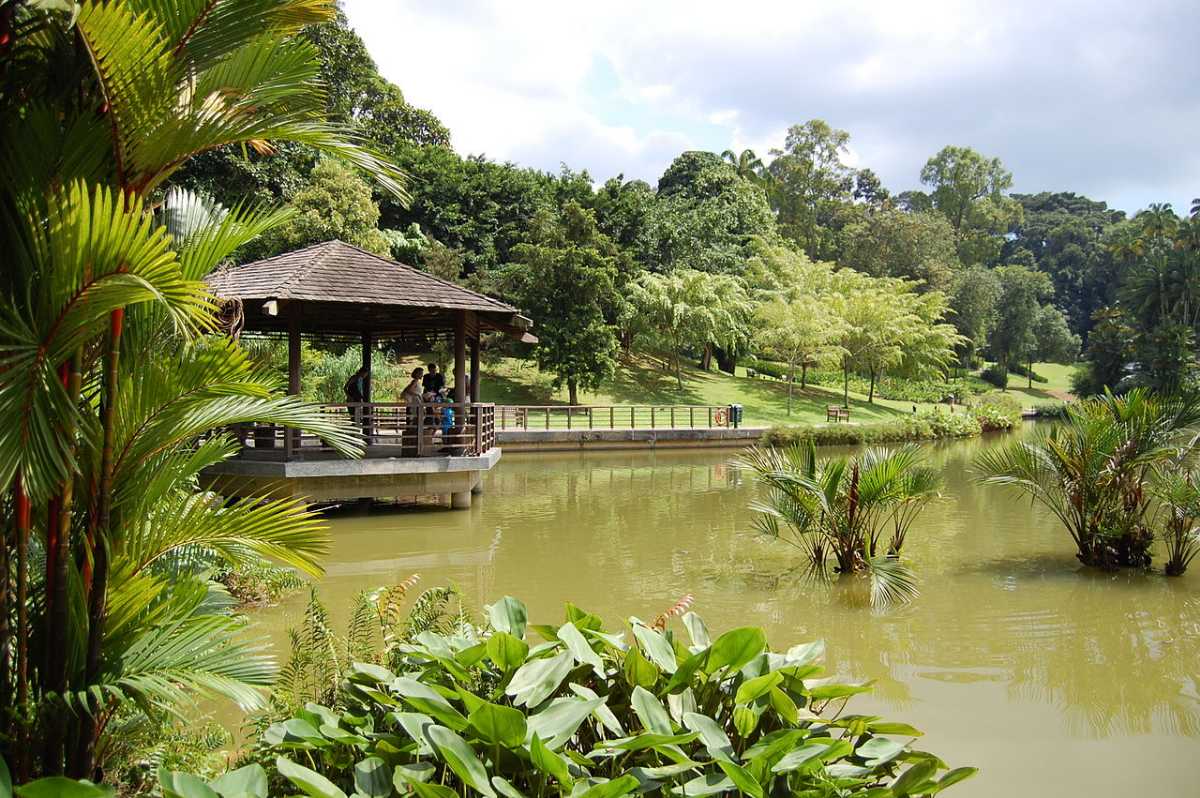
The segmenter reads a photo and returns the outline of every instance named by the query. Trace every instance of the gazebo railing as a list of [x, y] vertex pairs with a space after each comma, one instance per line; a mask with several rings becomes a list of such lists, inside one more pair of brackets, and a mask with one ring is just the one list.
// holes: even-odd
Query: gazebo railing
[[730, 405], [713, 406], [691, 405], [540, 405], [504, 405], [496, 407], [497, 423], [499, 430], [671, 429], [694, 428], [722, 428], [734, 426]]
[[[401, 403], [338, 403], [321, 405], [324, 412], [344, 417], [362, 430], [367, 457], [404, 457], [473, 456], [485, 454], [495, 446], [495, 405], [479, 403], [448, 403], [426, 404], [413, 408]], [[242, 457], [249, 459], [303, 459], [309, 455], [328, 456], [336, 451], [316, 435], [275, 424], [241, 424], [233, 430], [242, 446]]]

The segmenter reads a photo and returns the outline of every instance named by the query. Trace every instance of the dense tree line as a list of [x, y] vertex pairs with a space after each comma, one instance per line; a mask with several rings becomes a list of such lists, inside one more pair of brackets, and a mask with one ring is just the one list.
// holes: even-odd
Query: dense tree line
[[[961, 146], [947, 146], [932, 156], [920, 171], [922, 189], [892, 193], [872, 170], [846, 164], [850, 134], [817, 119], [794, 125], [766, 160], [752, 152], [683, 152], [653, 185], [619, 175], [603, 182], [567, 166], [552, 174], [453, 151], [448, 130], [432, 113], [407, 105], [400, 89], [380, 76], [360, 40], [342, 16], [304, 32], [320, 52], [330, 86], [329, 115], [350, 124], [411, 176], [411, 198], [374, 189], [350, 168], [320, 162], [314, 150], [298, 144], [269, 151], [222, 149], [189, 163], [179, 181], [219, 196], [269, 196], [289, 202], [300, 211], [290, 223], [241, 254], [245, 260], [336, 237], [504, 298], [535, 315], [545, 338], [534, 358], [567, 386], [595, 386], [611, 372], [619, 345], [658, 348], [677, 373], [680, 356], [730, 371], [741, 354], [795, 352], [795, 326], [783, 320], [804, 315], [810, 330], [816, 309], [785, 309], [753, 281], [764, 251], [784, 251], [860, 275], [864, 286], [900, 285], [944, 310], [928, 324], [953, 324], [952, 354], [926, 370], [973, 369], [991, 359], [993, 380], [1004, 385], [1009, 371], [1048, 357], [1071, 361], [1085, 345], [1088, 363], [1077, 387], [1085, 393], [1142, 382], [1157, 387], [1185, 383], [1193, 370], [1196, 304], [1190, 301], [1197, 258], [1197, 225], [1158, 205], [1129, 218], [1101, 202], [1072, 193], [1012, 194], [1013, 176], [1000, 160]], [[893, 373], [899, 364], [844, 363], [839, 349], [808, 341], [798, 362], [801, 382], [808, 367], [829, 361], [871, 378], [879, 368]], [[662, 320], [667, 295], [696, 318]], [[584, 250], [602, 258], [605, 267], [594, 273], [580, 261]], [[571, 281], [591, 276], [597, 285], [568, 291]], [[568, 350], [590, 341], [588, 355]]]

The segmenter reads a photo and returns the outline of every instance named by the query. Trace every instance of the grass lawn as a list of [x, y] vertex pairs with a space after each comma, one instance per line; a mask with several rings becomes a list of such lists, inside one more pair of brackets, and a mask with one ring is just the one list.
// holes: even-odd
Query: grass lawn
[[[720, 372], [704, 372], [689, 366], [684, 367], [682, 390], [672, 374], [655, 357], [635, 356], [621, 360], [615, 378], [597, 392], [580, 392], [581, 404], [605, 405], [656, 404], [725, 405], [736, 403], [744, 405], [744, 425], [763, 426], [793, 423], [825, 423], [826, 405], [841, 404], [841, 391], [828, 387], [810, 386], [802, 391], [797, 384], [794, 390], [792, 415], [787, 415], [787, 385], [780, 381], [745, 377], [741, 369], [736, 377]], [[514, 359], [504, 359], [497, 363], [484, 364], [480, 400], [500, 404], [529, 405], [558, 405], [567, 403], [567, 389], [553, 390], [551, 375], [540, 373], [533, 363]], [[851, 420], [857, 422], [885, 421], [912, 413], [913, 403], [877, 399], [869, 405], [863, 395], [850, 392]]]
[[1071, 399], [1071, 377], [1077, 366], [1053, 363], [1036, 363], [1033, 372], [1046, 378], [1047, 382], [1042, 383], [1034, 381], [1032, 388], [1027, 387], [1029, 383], [1028, 378], [1013, 374], [1009, 375], [1008, 392], [1015, 395], [1027, 404]]

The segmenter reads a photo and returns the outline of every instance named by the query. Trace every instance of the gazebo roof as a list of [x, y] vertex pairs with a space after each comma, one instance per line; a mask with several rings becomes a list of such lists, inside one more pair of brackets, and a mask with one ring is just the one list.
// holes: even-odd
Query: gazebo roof
[[[527, 333], [532, 323], [513, 306], [335, 239], [248, 264], [218, 270], [207, 278], [208, 285], [218, 297], [242, 301], [246, 330], [268, 332], [287, 330], [289, 313], [298, 313], [301, 329], [308, 333], [347, 334], [370, 332], [382, 336], [406, 337], [407, 333], [438, 334], [452, 331], [465, 311], [477, 321], [479, 327], [501, 331], [518, 338], [537, 340]], [[287, 313], [280, 313], [280, 304], [287, 308]]]

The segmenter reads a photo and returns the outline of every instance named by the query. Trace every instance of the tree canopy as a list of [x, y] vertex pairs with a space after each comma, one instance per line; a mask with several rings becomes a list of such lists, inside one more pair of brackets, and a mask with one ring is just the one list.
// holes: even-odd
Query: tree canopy
[[554, 373], [555, 387], [568, 386], [570, 404], [578, 404], [578, 389], [596, 389], [613, 372], [617, 347], [615, 328], [609, 323], [620, 300], [616, 287], [616, 248], [597, 228], [593, 212], [569, 201], [558, 215], [542, 210], [536, 220], [534, 241], [514, 246], [513, 263], [505, 270], [514, 294], [521, 298], [521, 307], [538, 320], [538, 342], [533, 351], [539, 368]]

